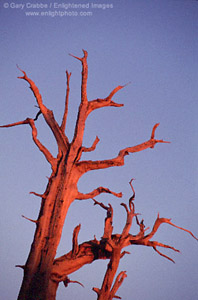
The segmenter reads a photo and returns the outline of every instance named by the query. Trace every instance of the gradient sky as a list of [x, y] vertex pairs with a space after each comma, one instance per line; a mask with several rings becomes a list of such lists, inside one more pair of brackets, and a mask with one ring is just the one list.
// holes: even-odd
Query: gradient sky
[[[102, 159], [115, 157], [120, 149], [140, 143], [149, 139], [153, 125], [160, 121], [156, 134], [157, 138], [171, 141], [171, 144], [159, 144], [154, 148], [126, 157], [124, 167], [92, 172], [82, 177], [79, 183], [79, 191], [88, 192], [101, 185], [117, 192], [123, 191], [123, 200], [105, 194], [96, 198], [100, 201], [112, 204], [114, 209], [114, 233], [120, 233], [125, 222], [125, 211], [120, 205], [120, 201], [127, 201], [131, 194], [128, 182], [132, 177], [136, 178], [134, 185], [136, 193], [136, 211], [142, 214], [146, 226], [152, 226], [159, 211], [161, 217], [172, 218], [172, 223], [189, 229], [198, 237], [197, 214], [198, 210], [197, 117], [197, 57], [198, 1], [188, 0], [148, 0], [58, 1], [52, 2], [52, 8], [44, 9], [29, 9], [26, 3], [51, 3], [46, 1], [20, 1], [0, 0], [0, 11], [1, 57], [0, 55], [1, 81], [0, 124], [5, 124], [36, 116], [35, 100], [26, 82], [16, 78], [22, 75], [15, 65], [18, 64], [38, 86], [43, 97], [44, 104], [54, 111], [57, 121], [61, 120], [64, 105], [65, 91], [65, 69], [72, 71], [68, 126], [68, 137], [72, 137], [80, 96], [81, 63], [67, 54], [82, 56], [82, 48], [89, 52], [88, 60], [89, 68], [88, 95], [89, 99], [106, 97], [116, 85], [132, 82], [117, 94], [114, 100], [125, 105], [121, 108], [104, 108], [96, 111], [89, 116], [86, 126], [84, 145], [90, 147], [97, 134], [101, 140], [95, 151], [86, 155], [87, 159]], [[50, 172], [50, 167], [32, 141], [29, 125], [0, 130], [0, 157], [1, 211], [0, 224], [1, 228], [0, 259], [1, 266], [0, 299], [15, 300], [22, 280], [22, 269], [15, 268], [15, 264], [24, 264], [28, 255], [34, 232], [34, 224], [22, 218], [21, 214], [36, 220], [39, 210], [40, 200], [28, 192], [33, 191], [40, 193], [44, 192]], [[127, 270], [127, 277], [117, 294], [126, 300], [157, 300], [198, 299], [198, 262], [197, 258], [198, 244], [190, 235], [164, 223], [154, 239], [180, 249], [181, 254], [161, 249], [166, 254], [173, 258], [177, 264], [172, 263], [160, 256], [150, 248], [137, 246], [126, 248], [132, 253], [122, 259], [119, 270]], [[81, 223], [79, 242], [93, 239], [94, 234], [99, 240], [103, 233], [105, 213], [100, 207], [94, 206], [91, 200], [73, 203], [68, 214], [57, 256], [62, 255], [71, 250], [72, 231], [77, 224]], [[67, 289], [61, 283], [56, 300], [71, 299], [96, 299], [96, 294], [92, 291], [92, 287], [100, 287], [106, 269], [107, 261], [98, 261], [83, 268], [70, 276], [70, 280], [77, 280], [83, 283], [85, 288], [71, 283]], [[52, 135], [40, 117], [37, 124], [39, 138], [55, 156], [57, 149]], [[55, 10], [64, 13], [70, 11], [63, 8], [53, 9], [53, 3], [89, 4], [89, 9], [72, 9], [78, 16], [51, 16]], [[113, 8], [99, 9], [91, 9], [91, 3], [113, 4]], [[27, 16], [33, 11], [38, 12], [52, 11], [49, 16]], [[16, 8], [15, 4], [24, 4], [24, 9]], [[136, 233], [138, 228], [134, 225], [130, 233]], [[89, 12], [87, 16], [80, 16], [80, 12]]]

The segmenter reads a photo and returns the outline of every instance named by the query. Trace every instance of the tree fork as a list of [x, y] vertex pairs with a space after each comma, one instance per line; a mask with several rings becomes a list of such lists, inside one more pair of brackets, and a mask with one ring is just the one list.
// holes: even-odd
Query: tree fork
[[[89, 171], [123, 165], [125, 156], [131, 153], [142, 151], [149, 148], [153, 148], [157, 143], [165, 143], [164, 141], [155, 139], [155, 131], [159, 124], [154, 125], [150, 140], [138, 145], [121, 149], [117, 157], [108, 160], [90, 161], [86, 161], [80, 160], [83, 152], [94, 151], [99, 141], [97, 136], [92, 146], [88, 147], [82, 146], [86, 119], [91, 112], [102, 107], [120, 107], [124, 106], [111, 100], [116, 93], [127, 85], [120, 85], [114, 88], [105, 99], [96, 99], [89, 101], [87, 95], [87, 90], [88, 68], [87, 59], [88, 53], [83, 49], [83, 58], [71, 55], [82, 63], [81, 90], [81, 97], [75, 129], [72, 142], [70, 143], [65, 133], [68, 111], [69, 92], [70, 88], [69, 86], [71, 73], [66, 72], [67, 82], [65, 105], [62, 122], [59, 126], [53, 114], [53, 111], [48, 109], [43, 103], [41, 95], [37, 86], [27, 75], [23, 70], [18, 67], [23, 74], [20, 78], [28, 82], [38, 105], [39, 111], [35, 118], [27, 118], [22, 121], [6, 125], [0, 127], [5, 128], [21, 125], [29, 125], [32, 130], [32, 137], [35, 144], [45, 157], [52, 169], [52, 173], [49, 179], [46, 190], [43, 195], [34, 193], [42, 198], [39, 215], [37, 220], [35, 220], [36, 228], [33, 241], [27, 261], [24, 267], [24, 276], [18, 299], [19, 300], [54, 300], [57, 287], [57, 282], [50, 279], [54, 269], [56, 260], [54, 260], [61, 235], [66, 215], [70, 205], [76, 199], [82, 200], [91, 198], [104, 193], [109, 193], [121, 198], [121, 193], [112, 192], [109, 188], [100, 187], [87, 194], [80, 193], [77, 188], [77, 184], [80, 177], [84, 174]], [[54, 136], [58, 147], [58, 153], [55, 159], [50, 152], [37, 138], [37, 129], [35, 123], [41, 113]], [[110, 205], [107, 209], [107, 215], [105, 229], [102, 244], [107, 237], [110, 240], [104, 257], [104, 251], [101, 255], [101, 258], [107, 258], [109, 249], [114, 243], [115, 237], [111, 236], [113, 228], [109, 222], [112, 217], [113, 211]], [[127, 239], [128, 244], [142, 244], [150, 246], [149, 241], [141, 239], [139, 235], [136, 239], [129, 235], [131, 240]], [[126, 224], [122, 235], [126, 235], [130, 227]], [[153, 248], [159, 245], [152, 244]], [[97, 246], [96, 240], [93, 245]], [[64, 280], [68, 283], [65, 276]], [[78, 249], [77, 243], [75, 249]], [[141, 231], [141, 237], [143, 232]]]

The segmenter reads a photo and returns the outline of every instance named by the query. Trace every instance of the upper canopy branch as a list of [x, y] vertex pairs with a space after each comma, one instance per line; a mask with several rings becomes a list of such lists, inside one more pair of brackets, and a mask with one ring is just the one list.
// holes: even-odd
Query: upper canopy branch
[[17, 68], [24, 74], [24, 76], [20, 76], [17, 78], [22, 79], [26, 81], [30, 84], [30, 88], [32, 91], [36, 99], [38, 105], [43, 115], [47, 114], [47, 110], [48, 110], [44, 104], [43, 105], [42, 97], [40, 93], [38, 88], [33, 81], [29, 78], [28, 77], [25, 71], [23, 71], [17, 64]]
[[53, 170], [55, 168], [56, 164], [56, 160], [52, 155], [48, 149], [38, 140], [37, 135], [37, 131], [34, 120], [30, 118], [25, 119], [25, 120], [9, 124], [1, 126], [0, 127], [1, 128], [7, 128], [16, 126], [20, 125], [29, 124], [32, 129], [32, 137], [34, 142], [42, 153], [43, 153], [48, 162], [51, 164]]
[[83, 152], [90, 152], [95, 150], [97, 145], [100, 140], [99, 139], [97, 135], [91, 147], [82, 147], [80, 148], [76, 158], [76, 162], [79, 161]]
[[51, 164], [53, 170], [54, 168], [55, 170], [56, 164], [56, 160], [51, 154], [47, 148], [38, 140], [37, 135], [37, 130], [33, 119], [29, 119], [29, 125], [31, 126], [32, 130], [32, 137], [35, 143], [39, 149], [44, 155], [49, 163]]
[[28, 77], [25, 71], [24, 71], [17, 66], [19, 69], [24, 75], [24, 76], [18, 78], [24, 80], [30, 84], [30, 88], [32, 91], [35, 97], [41, 112], [43, 115], [46, 122], [51, 129], [54, 135], [58, 145], [60, 149], [67, 149], [68, 147], [68, 140], [67, 138], [60, 128], [54, 117], [53, 112], [46, 107], [43, 103], [41, 94], [40, 93], [38, 88], [33, 81], [29, 78]]
[[90, 112], [98, 108], [106, 106], [111, 106], [118, 107], [123, 106], [123, 104], [119, 104], [112, 101], [112, 98], [115, 94], [117, 92], [121, 89], [125, 87], [126, 85], [122, 86], [118, 86], [112, 90], [110, 94], [104, 99], [98, 99], [90, 101], [88, 101], [87, 90], [88, 69], [87, 58], [88, 54], [87, 51], [83, 50], [84, 54], [82, 58], [69, 54], [73, 57], [81, 61], [82, 65], [82, 70], [81, 91], [81, 102], [79, 107], [77, 120], [75, 130], [74, 137], [72, 142], [72, 146], [76, 147], [76, 144], [82, 146], [83, 135], [84, 135], [85, 122]]
[[81, 151], [82, 149], [82, 152], [90, 152], [95, 150], [97, 145], [100, 140], [97, 135], [91, 147], [82, 147]]
[[65, 132], [67, 117], [68, 113], [68, 109], [69, 97], [70, 88], [69, 84], [70, 82], [71, 72], [70, 74], [67, 70], [66, 72], [67, 84], [66, 92], [65, 103], [65, 107], [63, 116], [62, 123], [60, 127], [63, 132]]
[[89, 101], [88, 107], [87, 114], [89, 114], [94, 110], [103, 107], [107, 106], [120, 107], [124, 106], [124, 104], [120, 104], [113, 101], [112, 102], [112, 97], [120, 90], [126, 86], [126, 85], [121, 86], [119, 85], [111, 91], [111, 92], [106, 98], [102, 99], [99, 98], [91, 101]]
[[131, 181], [129, 183], [132, 189], [133, 193], [129, 200], [129, 210], [125, 203], [121, 203], [121, 204], [125, 209], [127, 214], [126, 223], [123, 229], [122, 233], [120, 237], [120, 243], [126, 243], [126, 239], [128, 238], [129, 232], [131, 228], [133, 217], [138, 215], [135, 212], [135, 207], [133, 202], [132, 202], [135, 198], [135, 191], [132, 184], [133, 179], [131, 179]]
[[88, 71], [88, 66], [87, 62], [88, 52], [84, 50], [83, 49], [84, 56], [81, 58], [78, 57], [71, 54], [69, 55], [81, 61], [82, 65], [82, 74], [81, 91], [81, 103], [87, 102], [87, 87]]
[[88, 54], [87, 51], [83, 50], [84, 56], [81, 58], [75, 56], [70, 54], [73, 57], [81, 61], [82, 65], [82, 70], [81, 89], [81, 100], [80, 105], [78, 111], [78, 115], [76, 123], [74, 135], [73, 140], [71, 144], [74, 150], [75, 148], [77, 152], [78, 150], [82, 145], [84, 132], [85, 127], [85, 123], [87, 116], [87, 108], [88, 104], [87, 93], [87, 89], [88, 69], [87, 58]]
[[89, 171], [99, 169], [107, 168], [115, 166], [120, 166], [124, 165], [124, 157], [130, 153], [133, 153], [142, 151], [149, 148], [154, 148], [154, 146], [158, 143], [170, 143], [162, 140], [158, 140], [154, 138], [155, 131], [159, 124], [159, 123], [155, 125], [154, 126], [152, 132], [151, 138], [147, 141], [141, 144], [123, 149], [119, 152], [118, 156], [112, 159], [105, 160], [91, 161], [85, 161], [77, 162], [77, 166], [80, 172], [83, 174]]

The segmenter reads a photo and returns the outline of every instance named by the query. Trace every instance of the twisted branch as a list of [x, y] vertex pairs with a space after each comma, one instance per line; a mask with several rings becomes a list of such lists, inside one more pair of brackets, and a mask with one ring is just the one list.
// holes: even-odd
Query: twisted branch
[[113, 195], [117, 197], [122, 197], [122, 193], [118, 193], [114, 192], [107, 188], [101, 186], [96, 189], [95, 189], [91, 192], [86, 194], [78, 192], [78, 195], [76, 197], [77, 200], [84, 200], [92, 198], [97, 196], [101, 194], [102, 193], [108, 193]]
[[125, 106], [123, 105], [125, 104], [120, 104], [113, 101], [112, 102], [112, 97], [120, 90], [127, 86], [127, 84], [122, 86], [120, 85], [113, 89], [110, 93], [106, 98], [102, 99], [99, 98], [91, 101], [90, 100], [88, 106], [87, 115], [88, 115], [93, 111], [100, 108], [108, 106], [119, 107]]
[[92, 145], [93, 146], [86, 148], [88, 147], [82, 147], [82, 152], [90, 152], [95, 150], [97, 145], [100, 140], [97, 135], [96, 137]]
[[122, 251], [123, 248], [130, 245], [139, 245], [151, 247], [161, 256], [173, 262], [175, 261], [168, 256], [160, 252], [156, 247], [160, 247], [170, 249], [176, 252], [180, 252], [176, 248], [159, 242], [150, 240], [158, 230], [161, 224], [165, 223], [187, 232], [194, 238], [198, 240], [192, 233], [191, 231], [175, 225], [168, 218], [159, 218], [159, 214], [150, 233], [145, 236], [144, 234], [146, 230], [142, 219], [141, 223], [137, 218], [136, 220], [140, 230], [136, 236], [129, 233], [132, 223], [132, 216], [138, 216], [135, 212], [135, 207], [133, 202], [135, 194], [135, 191], [132, 185], [132, 179], [129, 183], [131, 186], [133, 194], [129, 200], [129, 207], [124, 203], [121, 204], [125, 209], [127, 213], [126, 223], [121, 234], [113, 234], [113, 209], [110, 204], [107, 206], [101, 202], [96, 201], [93, 197], [94, 205], [98, 205], [106, 211], [106, 215], [103, 235], [100, 241], [94, 240], [82, 243], [79, 246], [77, 240], [78, 233], [80, 229], [79, 224], [75, 229], [73, 235], [73, 250], [67, 254], [55, 260], [51, 276], [51, 279], [57, 282], [66, 280], [68, 274], [73, 273], [84, 265], [92, 262], [96, 259], [110, 259], [101, 289], [97, 288], [92, 288], [98, 295], [98, 300], [111, 299], [116, 298], [120, 299], [120, 297], [115, 295], [126, 276], [126, 272], [124, 271], [120, 272], [117, 277], [112, 288], [113, 279], [118, 269], [120, 260], [128, 251]]
[[152, 130], [151, 138], [147, 141], [138, 145], [130, 147], [125, 148], [121, 150], [120, 151], [117, 157], [116, 157], [112, 159], [104, 160], [90, 161], [85, 161], [77, 162], [76, 165], [77, 166], [80, 173], [83, 174], [89, 171], [98, 169], [102, 169], [116, 166], [120, 166], [124, 165], [124, 159], [126, 155], [129, 155], [129, 153], [134, 153], [142, 151], [149, 148], [154, 148], [154, 146], [158, 143], [170, 143], [170, 142], [162, 140], [155, 139], [154, 137], [155, 131], [159, 124], [159, 123], [155, 125], [154, 126]]
[[[55, 119], [52, 111], [47, 108], [43, 103], [42, 97], [37, 86], [35, 85], [34, 81], [33, 81], [27, 76], [26, 72], [17, 66], [17, 68], [25, 75], [17, 78], [22, 79], [24, 80], [30, 84], [30, 88], [32, 91], [35, 97], [40, 110], [43, 115], [46, 122], [52, 131], [59, 147], [63, 149], [68, 149], [68, 140], [67, 138], [60, 128]], [[38, 113], [37, 116], [38, 118]]]
[[28, 124], [29, 124], [32, 129], [32, 137], [34, 142], [39, 149], [44, 155], [47, 161], [51, 164], [53, 170], [56, 166], [56, 160], [52, 155], [48, 149], [41, 143], [37, 137], [37, 129], [35, 125], [35, 123], [33, 119], [27, 118], [25, 120], [9, 124], [1, 126], [0, 127], [1, 128], [7, 128], [21, 125]]
[[164, 223], [170, 224], [172, 226], [184, 231], [188, 232], [192, 237], [198, 241], [198, 238], [195, 237], [192, 232], [188, 230], [183, 228], [176, 225], [171, 222], [171, 219], [163, 218], [159, 218], [159, 213], [157, 217], [157, 218], [154, 224], [152, 231], [148, 235], [144, 237], [144, 241], [146, 242], [152, 238], [157, 231], [160, 225]]

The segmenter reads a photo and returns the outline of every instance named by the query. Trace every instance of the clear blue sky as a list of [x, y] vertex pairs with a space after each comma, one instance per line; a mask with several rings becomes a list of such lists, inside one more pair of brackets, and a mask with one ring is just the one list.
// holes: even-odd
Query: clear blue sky
[[[155, 149], [128, 156], [124, 167], [98, 171], [86, 175], [79, 181], [79, 191], [88, 192], [101, 185], [124, 194], [122, 201], [127, 201], [131, 194], [128, 182], [133, 177], [137, 178], [134, 184], [136, 192], [136, 211], [142, 214], [146, 226], [152, 226], [159, 211], [161, 217], [171, 218], [175, 224], [187, 228], [197, 235], [198, 190], [197, 137], [197, 57], [198, 1], [188, 0], [115, 0], [94, 1], [74, 0], [69, 2], [75, 4], [86, 4], [88, 8], [84, 9], [68, 8], [54, 8], [55, 3], [69, 3], [68, 1], [54, 1], [51, 8], [33, 9], [27, 3], [41, 3], [50, 5], [48, 1], [16, 1], [4, 0], [0, 2], [1, 66], [1, 80], [0, 124], [4, 124], [22, 120], [28, 117], [34, 117], [37, 111], [34, 98], [26, 83], [16, 77], [22, 75], [16, 67], [17, 63], [39, 87], [44, 103], [53, 110], [57, 120], [61, 120], [64, 105], [65, 89], [65, 69], [71, 70], [71, 93], [69, 109], [69, 136], [71, 140], [80, 98], [81, 63], [67, 54], [82, 55], [82, 47], [88, 51], [89, 74], [88, 95], [89, 99], [105, 97], [117, 85], [132, 82], [115, 96], [115, 101], [125, 104], [123, 108], [105, 108], [92, 113], [87, 122], [84, 145], [91, 145], [97, 134], [101, 140], [95, 152], [86, 156], [89, 160], [115, 157], [121, 148], [138, 144], [149, 139], [153, 125], [160, 121], [160, 125], [156, 132], [158, 138], [171, 141], [171, 144], [158, 144]], [[22, 270], [14, 266], [25, 263], [34, 234], [34, 224], [22, 219], [21, 214], [34, 219], [39, 212], [40, 200], [28, 192], [33, 191], [42, 193], [47, 183], [46, 176], [50, 176], [50, 167], [32, 141], [30, 128], [26, 126], [0, 130], [0, 154], [1, 210], [0, 224], [1, 230], [0, 261], [1, 265], [0, 298], [8, 300], [16, 299], [22, 278]], [[118, 293], [124, 300], [155, 300], [198, 299], [198, 265], [197, 261], [198, 243], [186, 233], [164, 224], [154, 239], [169, 244], [181, 250], [181, 254], [162, 250], [176, 260], [176, 265], [161, 257], [150, 248], [142, 247], [133, 247], [126, 249], [132, 253], [122, 259], [119, 271], [126, 270], [128, 275]], [[79, 237], [79, 243], [94, 237], [94, 233], [98, 239], [102, 236], [105, 213], [98, 207], [94, 207], [90, 199], [85, 202], [76, 202], [71, 206], [57, 256], [62, 255], [71, 249], [72, 230], [80, 222], [82, 227]], [[70, 299], [97, 299], [91, 287], [100, 287], [106, 269], [107, 261], [101, 261], [85, 267], [75, 274], [70, 275], [70, 279], [79, 281], [86, 285], [84, 289], [74, 284], [65, 289], [61, 283], [57, 300]], [[118, 233], [122, 230], [125, 219], [124, 209], [119, 205], [120, 199], [104, 195], [97, 200], [112, 204], [115, 212], [114, 231]], [[40, 140], [55, 154], [57, 149], [51, 134], [41, 117], [37, 123]], [[91, 3], [112, 4], [113, 8], [100, 9], [92, 8]], [[30, 16], [32, 12], [40, 13], [48, 12], [48, 16]], [[60, 16], [70, 11], [79, 16]], [[15, 4], [23, 4], [24, 8], [17, 8]], [[135, 233], [137, 229], [135, 225], [130, 233]], [[88, 11], [87, 17], [79, 15]]]

